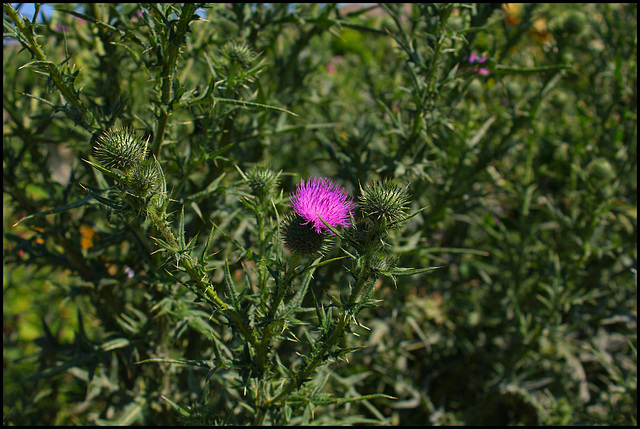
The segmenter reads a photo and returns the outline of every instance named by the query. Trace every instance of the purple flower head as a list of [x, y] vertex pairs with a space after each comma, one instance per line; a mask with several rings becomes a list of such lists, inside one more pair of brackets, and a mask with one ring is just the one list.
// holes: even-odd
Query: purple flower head
[[[481, 64], [487, 61], [487, 58], [472, 53], [468, 59], [468, 62], [471, 64], [478, 63], [476, 64]], [[473, 67], [472, 70], [473, 72], [478, 73], [484, 76], [486, 76], [490, 74], [489, 70], [485, 68]]]
[[346, 190], [329, 179], [323, 178], [311, 177], [306, 181], [302, 179], [296, 190], [295, 194], [291, 195], [291, 204], [297, 214], [305, 220], [305, 224], [311, 223], [318, 234], [322, 234], [330, 231], [323, 222], [333, 227], [350, 225], [350, 215], [355, 206], [352, 200], [348, 195]]
[[469, 62], [473, 64], [474, 63], [483, 63], [486, 61], [486, 57], [477, 56], [476, 54], [471, 54], [471, 56], [469, 58]]

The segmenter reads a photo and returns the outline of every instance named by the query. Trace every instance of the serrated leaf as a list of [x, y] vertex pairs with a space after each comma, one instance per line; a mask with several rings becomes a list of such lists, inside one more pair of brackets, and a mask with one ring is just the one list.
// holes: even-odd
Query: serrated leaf
[[37, 68], [41, 67], [46, 69], [50, 66], [56, 66], [50, 61], [35, 60], [30, 62], [29, 62], [18, 68], [19, 70], [25, 68]]
[[80, 184], [79, 185], [89, 193], [92, 198], [101, 203], [116, 210], [122, 210], [126, 209], [127, 205], [118, 200], [114, 200], [109, 198], [102, 197], [101, 194], [110, 191], [110, 189], [106, 190], [98, 189]]
[[163, 399], [168, 402], [171, 407], [178, 412], [181, 416], [186, 417], [190, 417], [190, 413], [171, 400], [165, 396], [164, 395], [160, 395], [162, 399]]
[[215, 230], [215, 228], [211, 227], [206, 241], [203, 250], [201, 258], [202, 258], [202, 262], [205, 263], [209, 258], [208, 250], [212, 240], [213, 234]]
[[94, 168], [107, 175], [121, 182], [126, 182], [126, 177], [123, 175], [115, 171], [110, 170], [105, 168], [100, 165], [88, 160], [84, 159], [81, 159], [85, 162]]
[[227, 234], [219, 227], [214, 223], [213, 224], [214, 228], [216, 228], [224, 237], [227, 240], [235, 245], [235, 247], [242, 251], [241, 257], [247, 254], [248, 250], [240, 243], [236, 240], [232, 238]]
[[529, 74], [545, 72], [567, 70], [572, 70], [574, 67], [567, 65], [557, 65], [534, 67], [516, 67], [501, 65], [497, 65], [493, 67], [492, 71], [497, 74]]
[[125, 36], [134, 42], [141, 46], [145, 47], [145, 44], [132, 32], [126, 28], [120, 29], [98, 20], [96, 18], [74, 11], [70, 10], [58, 9], [58, 12], [67, 13], [75, 16], [85, 20], [94, 24], [104, 29], [111, 31], [120, 35]]
[[11, 226], [13, 227], [17, 226], [19, 223], [38, 217], [44, 216], [61, 212], [80, 207], [86, 205], [96, 204], [93, 196], [90, 195], [80, 200], [70, 204], [49, 210], [37, 213], [32, 214], [24, 217], [20, 219], [14, 224]]
[[230, 271], [228, 260], [225, 260], [224, 275], [225, 279], [225, 283], [227, 287], [227, 291], [230, 299], [234, 308], [239, 311], [240, 309], [239, 300], [239, 296], [234, 282], [231, 276]]
[[160, 247], [165, 250], [167, 250], [170, 254], [174, 255], [177, 254], [176, 249], [171, 245], [167, 243], [163, 240], [159, 238], [155, 237], [151, 237], [158, 245]]
[[125, 338], [118, 338], [111, 340], [101, 345], [101, 350], [104, 351], [109, 351], [126, 347], [130, 344], [129, 340]]
[[302, 302], [307, 292], [314, 270], [310, 270], [312, 271], [307, 272], [303, 278], [301, 284], [293, 298], [289, 302], [285, 308], [284, 312], [282, 316], [284, 318], [295, 312]]
[[314, 301], [317, 316], [319, 321], [319, 325], [324, 328], [326, 328], [325, 324], [326, 322], [326, 314], [324, 310], [324, 306], [320, 303], [318, 302], [317, 298], [313, 289], [312, 290], [312, 294]]
[[186, 248], [185, 241], [185, 237], [184, 210], [184, 206], [182, 206], [182, 207], [179, 218], [178, 231], [178, 242], [179, 250], [182, 251]]
[[256, 108], [261, 109], [272, 110], [286, 113], [295, 116], [299, 116], [292, 112], [280, 107], [273, 106], [239, 100], [230, 99], [213, 97], [213, 103], [228, 104], [233, 105], [245, 108]]
[[385, 270], [377, 271], [381, 274], [389, 277], [398, 276], [407, 276], [435, 270], [436, 269], [442, 268], [442, 266], [436, 266], [438, 267], [415, 268], [410, 268], [396, 267]]
[[137, 364], [152, 363], [167, 363], [177, 365], [190, 366], [211, 369], [213, 362], [205, 360], [196, 360], [180, 359], [158, 358], [149, 358], [135, 363]]

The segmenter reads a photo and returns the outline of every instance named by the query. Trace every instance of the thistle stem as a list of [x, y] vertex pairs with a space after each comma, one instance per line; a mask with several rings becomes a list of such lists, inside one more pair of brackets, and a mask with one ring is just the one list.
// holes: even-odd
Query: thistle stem
[[164, 138], [164, 133], [172, 108], [170, 99], [173, 85], [173, 79], [178, 55], [180, 47], [184, 41], [184, 37], [188, 29], [188, 25], [196, 9], [195, 5], [187, 2], [183, 7], [179, 21], [176, 27], [175, 35], [166, 42], [165, 46], [169, 52], [164, 62], [163, 67], [160, 75], [161, 101], [162, 106], [156, 129], [152, 151], [153, 155], [158, 158]]
[[[206, 274], [193, 265], [192, 260], [188, 257], [183, 257], [179, 259], [179, 263], [196, 283], [200, 289], [209, 299], [212, 305], [234, 324], [245, 338], [254, 348], [258, 348], [260, 343], [258, 341], [253, 330], [247, 324], [243, 317], [236, 311], [225, 303], [217, 294], [214, 289], [211, 281]], [[179, 245], [170, 228], [167, 222], [163, 219], [153, 210], [149, 210], [148, 214], [154, 225], [160, 232], [164, 240], [170, 244], [174, 249], [179, 249]]]
[[91, 126], [95, 121], [92, 114], [86, 108], [73, 91], [65, 82], [63, 77], [56, 65], [48, 59], [37, 42], [34, 37], [33, 31], [29, 31], [25, 26], [22, 20], [18, 15], [17, 11], [12, 7], [10, 3], [3, 3], [4, 10], [11, 18], [14, 22], [17, 28], [26, 38], [29, 43], [28, 49], [37, 60], [46, 63], [46, 67], [53, 82], [63, 95], [66, 100], [79, 110], [82, 119], [81, 124], [86, 130], [93, 132]]
[[268, 406], [275, 404], [286, 398], [293, 390], [300, 386], [323, 361], [326, 353], [342, 338], [351, 318], [350, 310], [356, 303], [362, 289], [371, 277], [370, 264], [371, 255], [366, 255], [364, 259], [364, 264], [353, 287], [347, 303], [343, 308], [337, 324], [335, 328], [329, 337], [324, 343], [310, 358], [305, 366], [292, 378], [278, 395], [272, 399], [267, 401]]
[[290, 263], [289, 267], [282, 280], [278, 282], [276, 289], [277, 289], [276, 296], [273, 302], [269, 312], [269, 318], [274, 318], [278, 308], [292, 280], [295, 273], [295, 270], [301, 258], [301, 256], [294, 252], [291, 256]]

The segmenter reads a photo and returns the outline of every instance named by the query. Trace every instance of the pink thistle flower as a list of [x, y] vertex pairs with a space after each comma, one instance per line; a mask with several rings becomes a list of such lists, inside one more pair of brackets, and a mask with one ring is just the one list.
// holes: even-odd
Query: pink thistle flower
[[311, 224], [319, 235], [328, 232], [332, 234], [323, 221], [332, 227], [350, 225], [350, 215], [355, 206], [352, 200], [348, 195], [346, 190], [329, 179], [323, 178], [311, 177], [305, 182], [303, 178], [295, 191], [297, 192], [290, 197], [292, 206], [297, 214], [306, 221], [302, 224]]
[[[472, 53], [468, 59], [469, 64], [476, 64], [474, 63], [480, 64], [485, 63], [487, 59], [486, 57], [482, 57]], [[486, 76], [490, 74], [489, 70], [485, 68], [481, 68], [475, 67], [472, 70], [472, 71], [481, 75]]]

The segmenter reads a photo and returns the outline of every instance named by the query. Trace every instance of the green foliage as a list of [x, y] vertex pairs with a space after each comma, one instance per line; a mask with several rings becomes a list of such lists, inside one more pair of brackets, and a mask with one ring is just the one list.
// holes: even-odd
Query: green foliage
[[[27, 20], [9, 4], [4, 4], [3, 179], [3, 415], [5, 424], [313, 424], [634, 425], [637, 421], [637, 8], [631, 4], [385, 4], [363, 8], [342, 8], [335, 4], [230, 4], [55, 4], [55, 13]], [[332, 228], [327, 236], [301, 229], [288, 199], [296, 184], [310, 176], [328, 177], [344, 186], [358, 203], [351, 228]]]

